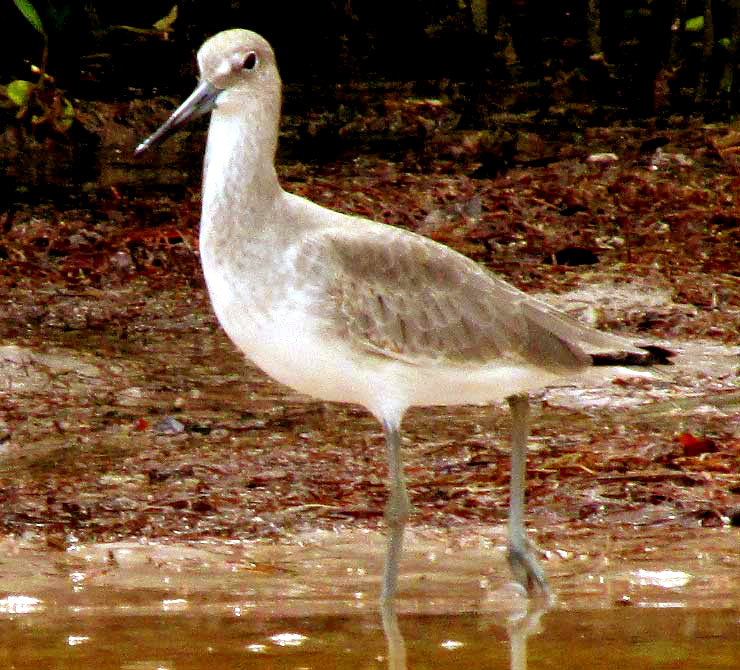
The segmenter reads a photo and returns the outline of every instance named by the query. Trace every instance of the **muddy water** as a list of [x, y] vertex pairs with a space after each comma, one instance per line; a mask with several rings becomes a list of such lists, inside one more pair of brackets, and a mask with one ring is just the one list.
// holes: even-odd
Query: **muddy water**
[[[331, 669], [387, 667], [383, 636], [376, 622], [366, 617], [330, 617], [265, 620], [191, 614], [149, 616], [100, 613], [94, 617], [65, 617], [61, 620], [26, 617], [23, 622], [0, 622], [3, 668], [25, 668], [160, 670], [199, 670], [204, 668]], [[674, 610], [645, 609], [628, 611], [554, 612], [541, 617], [541, 632], [527, 639], [527, 668], [618, 668], [627, 670], [651, 668], [736, 669], [739, 656], [738, 611]], [[469, 613], [439, 617], [403, 616], [401, 625], [406, 631], [408, 668], [510, 668], [510, 642], [501, 623]]]
[[[403, 668], [389, 663], [389, 651], [376, 601], [384, 545], [382, 532], [316, 532], [297, 537], [291, 544], [222, 542], [178, 543], [127, 542], [75, 546], [56, 554], [24, 541], [5, 540], [0, 585], [0, 660], [6, 668], [110, 668], [135, 670], [225, 668]], [[718, 564], [701, 559], [701, 548], [707, 538], [697, 531], [681, 546], [657, 546], [638, 560], [591, 559], [597, 540], [583, 544], [584, 554], [567, 558], [564, 550], [550, 554], [547, 564], [558, 597], [548, 610], [527, 612], [526, 599], [507, 580], [503, 528], [497, 527], [453, 538], [438, 530], [414, 530], [410, 535], [402, 572], [397, 622], [405, 643], [407, 668], [736, 668], [740, 653], [740, 562], [735, 531], [719, 529], [711, 538], [713, 555], [725, 557]]]

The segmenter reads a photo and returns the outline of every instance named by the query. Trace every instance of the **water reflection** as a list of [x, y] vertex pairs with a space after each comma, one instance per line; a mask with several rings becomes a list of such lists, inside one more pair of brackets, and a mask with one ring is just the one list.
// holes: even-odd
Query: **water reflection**
[[510, 658], [510, 670], [527, 670], [527, 641], [529, 636], [541, 632], [541, 619], [550, 606], [550, 601], [536, 603], [529, 607], [522, 616], [511, 616], [508, 620], [507, 632], [509, 636]]
[[7, 614], [26, 614], [41, 610], [44, 606], [40, 599], [28, 596], [20, 595], [8, 595], [0, 600], [0, 613]]
[[397, 613], [397, 604], [395, 599], [391, 599], [381, 603], [381, 616], [384, 633], [386, 639], [387, 647], [388, 670], [406, 670], [406, 649], [405, 640], [400, 630]]
[[341, 670], [405, 670], [509, 667], [529, 670], [602, 667], [636, 670], [648, 667], [689, 667], [693, 670], [736, 670], [740, 651], [740, 610], [696, 610], [623, 607], [606, 610], [570, 611], [558, 605], [544, 613], [530, 609], [521, 619], [513, 615], [472, 613], [427, 616], [403, 614], [398, 620], [390, 609], [388, 623], [408, 636], [404, 646], [402, 637], [383, 638], [378, 614], [284, 618], [276, 617], [238, 617], [213, 613], [198, 605], [186, 611], [145, 615], [130, 613], [114, 604], [122, 594], [110, 593], [110, 606], [88, 610], [45, 602], [43, 610], [20, 614], [0, 613], [0, 667], [18, 670], [77, 670], [81, 668], [196, 670], [237, 667], [243, 670], [284, 670], [302, 668]]
[[[17, 542], [0, 544], [4, 567], [0, 574], [0, 668], [68, 670], [83, 668], [197, 670], [238, 667], [242, 670], [284, 670], [299, 668], [342, 670], [402, 670], [476, 668], [606, 667], [635, 670], [647, 667], [690, 667], [694, 670], [736, 670], [740, 651], [740, 592], [736, 529], [698, 529], [683, 534], [681, 543], [659, 544], [661, 551], [639, 554], [636, 560], [559, 563], [549, 559], [559, 599], [547, 609], [528, 601], [517, 587], [505, 585], [505, 548], [503, 530], [491, 536], [491, 542], [455, 542], [412, 529], [402, 567], [400, 599], [379, 612], [376, 603], [386, 538], [379, 532], [311, 533], [290, 547], [266, 543], [124, 543], [82, 546], [59, 553]], [[696, 560], [708, 546], [724, 560]]]
[[[509, 650], [510, 670], [527, 670], [527, 641], [529, 637], [542, 631], [541, 618], [555, 602], [551, 599], [536, 599], [529, 602], [524, 592], [519, 600], [521, 607], [507, 614], [504, 618], [506, 631], [509, 641]], [[387, 648], [388, 670], [407, 670], [407, 654], [405, 640], [398, 620], [396, 600], [392, 599], [381, 603], [381, 617]], [[446, 640], [439, 645], [444, 649], [453, 650], [463, 647], [464, 643], [454, 640]]]

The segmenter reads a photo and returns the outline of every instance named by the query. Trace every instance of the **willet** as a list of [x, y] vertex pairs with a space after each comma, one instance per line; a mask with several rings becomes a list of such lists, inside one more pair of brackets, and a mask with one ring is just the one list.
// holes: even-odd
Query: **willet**
[[236, 28], [218, 34], [205, 42], [197, 54], [201, 77], [198, 87], [161, 127], [135, 150], [138, 154], [160, 142], [188, 120], [212, 110], [204, 166], [200, 253], [211, 301], [219, 321], [236, 346], [263, 371], [284, 384], [322, 400], [364, 405], [383, 425], [389, 465], [390, 493], [386, 508], [388, 543], [381, 601], [386, 604], [395, 596], [403, 532], [410, 510], [402, 466], [400, 424], [408, 407], [508, 402], [512, 419], [512, 458], [508, 531], [508, 558], [515, 579], [532, 594], [548, 594], [547, 582], [523, 526], [529, 392], [610, 365], [648, 365], [667, 361], [671, 353], [653, 345], [637, 346], [627, 340], [592, 329], [507, 284], [468, 258], [423, 236], [365, 219], [332, 211], [281, 189], [274, 166], [281, 102], [281, 83], [273, 51], [260, 35]]

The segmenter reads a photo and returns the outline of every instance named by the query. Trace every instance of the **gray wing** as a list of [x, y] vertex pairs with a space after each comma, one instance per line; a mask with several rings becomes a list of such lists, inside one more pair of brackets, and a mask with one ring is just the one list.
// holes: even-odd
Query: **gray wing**
[[316, 295], [324, 296], [317, 308], [333, 335], [367, 352], [419, 365], [467, 363], [481, 365], [503, 359], [548, 367], [554, 370], [574, 370], [591, 364], [591, 352], [635, 349], [628, 342], [593, 329], [530, 297], [496, 277], [469, 259], [427, 238], [381, 225], [360, 225], [367, 222], [358, 219], [357, 230], [333, 229], [307, 241], [300, 252], [301, 261], [311, 265], [311, 272], [300, 273], [318, 283]]

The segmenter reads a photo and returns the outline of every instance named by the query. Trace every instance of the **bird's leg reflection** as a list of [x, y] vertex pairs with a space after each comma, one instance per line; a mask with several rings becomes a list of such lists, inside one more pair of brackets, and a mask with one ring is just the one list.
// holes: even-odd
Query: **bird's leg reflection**
[[[526, 599], [522, 607], [516, 608], [506, 616], [506, 631], [509, 639], [510, 661], [510, 670], [526, 670], [528, 665], [527, 650], [527, 641], [529, 636], [542, 632], [541, 617], [551, 608], [555, 598], [549, 597]], [[395, 598], [386, 598], [381, 600], [381, 615], [383, 628], [387, 646], [388, 670], [407, 670], [406, 652], [405, 641], [399, 626]], [[388, 551], [392, 551], [391, 542], [389, 538]], [[499, 616], [505, 617], [503, 610]]]
[[394, 597], [381, 601], [381, 614], [384, 633], [387, 645], [388, 670], [406, 670], [406, 651], [405, 642], [399, 627], [396, 606], [396, 601]]
[[541, 632], [541, 617], [552, 606], [553, 598], [545, 597], [529, 602], [523, 612], [517, 612], [507, 617], [507, 633], [509, 637], [510, 653], [510, 670], [527, 670], [527, 640], [530, 635]]

